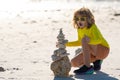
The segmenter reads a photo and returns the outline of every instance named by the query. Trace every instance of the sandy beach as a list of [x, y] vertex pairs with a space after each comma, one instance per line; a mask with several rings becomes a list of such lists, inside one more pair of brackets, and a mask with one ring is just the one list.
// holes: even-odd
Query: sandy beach
[[[119, 52], [120, 52], [119, 46], [120, 44], [119, 39], [120, 41], [120, 3], [119, 1], [109, 2], [88, 2], [90, 3], [82, 2], [53, 2], [55, 1], [49, 2], [27, 2], [29, 0], [25, 0], [27, 1], [23, 4], [23, 2], [20, 3], [18, 2], [11, 6], [12, 7], [9, 6], [5, 7], [1, 2], [0, 15], [0, 67], [2, 67], [6, 70], [0, 72], [0, 80], [120, 80], [120, 65], [119, 60], [120, 56]], [[109, 55], [103, 62], [101, 71], [96, 72], [92, 75], [74, 75], [73, 70], [77, 69], [73, 67], [72, 68], [70, 72], [70, 77], [66, 78], [55, 78], [52, 71], [50, 70], [50, 66], [52, 61], [51, 56], [56, 48], [56, 44], [57, 38], [56, 38], [59, 32], [59, 29], [62, 28], [65, 35], [65, 38], [70, 41], [78, 39], [77, 38], [77, 34], [75, 29], [73, 28], [72, 21], [73, 14], [75, 10], [80, 8], [84, 6], [88, 7], [93, 13], [95, 17], [96, 23], [98, 27], [110, 45], [110, 51]], [[75, 50], [79, 47], [67, 47], [66, 49], [69, 54], [70, 52], [69, 58], [72, 59], [75, 54]]]

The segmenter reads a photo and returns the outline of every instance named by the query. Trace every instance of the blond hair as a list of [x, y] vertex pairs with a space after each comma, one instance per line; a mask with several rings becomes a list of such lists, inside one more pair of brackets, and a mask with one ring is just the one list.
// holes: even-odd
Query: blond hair
[[84, 17], [86, 17], [87, 24], [87, 28], [90, 28], [92, 25], [93, 24], [95, 23], [94, 17], [91, 11], [87, 8], [84, 7], [74, 12], [73, 20], [73, 24], [75, 28], [78, 28], [77, 24], [75, 19], [76, 19], [77, 16], [75, 15], [80, 15]]

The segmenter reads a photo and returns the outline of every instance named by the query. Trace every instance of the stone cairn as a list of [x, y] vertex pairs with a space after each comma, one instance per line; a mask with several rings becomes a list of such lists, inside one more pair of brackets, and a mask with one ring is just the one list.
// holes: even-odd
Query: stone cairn
[[51, 56], [53, 61], [51, 64], [51, 69], [53, 72], [55, 77], [68, 77], [69, 75], [69, 73], [71, 69], [71, 65], [68, 55], [70, 54], [68, 53], [67, 52], [65, 48], [66, 48], [65, 44], [69, 41], [67, 39], [66, 41], [63, 33], [61, 28], [57, 37], [58, 41], [58, 46], [57, 44], [58, 48], [58, 49], [53, 52], [55, 53]]

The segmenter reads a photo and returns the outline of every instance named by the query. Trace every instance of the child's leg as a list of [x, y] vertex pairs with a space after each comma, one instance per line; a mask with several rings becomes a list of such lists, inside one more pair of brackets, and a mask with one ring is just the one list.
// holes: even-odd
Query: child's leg
[[79, 54], [72, 59], [71, 61], [71, 65], [74, 67], [81, 67], [79, 66], [83, 65], [83, 53], [81, 53]]
[[102, 60], [106, 58], [107, 57], [109, 52], [109, 48], [105, 47], [101, 45], [97, 45], [95, 46], [91, 45], [92, 48], [94, 53], [92, 54], [96, 55], [96, 59], [93, 63], [94, 65], [94, 70], [97, 71], [101, 69], [101, 64]]
[[109, 52], [109, 48], [103, 46], [99, 44], [100, 45], [92, 46], [90, 47], [93, 49], [93, 53], [96, 57], [97, 60], [100, 60], [98, 59], [102, 60], [106, 58], [108, 56]]
[[82, 40], [82, 46], [83, 50], [82, 54], [79, 55], [72, 59], [71, 62], [73, 67], [78, 67], [83, 64], [87, 66], [88, 67], [90, 67], [90, 64], [91, 62], [97, 60], [95, 58], [91, 53], [93, 52], [90, 47], [90, 45], [89, 45], [87, 40], [85, 36]]
[[[84, 65], [83, 54], [83, 52], [79, 54], [72, 59], [71, 62], [72, 67], [79, 67], [83, 65]], [[94, 57], [91, 53], [91, 61], [89, 62], [94, 62], [96, 60], [95, 55]]]
[[82, 44], [83, 52], [83, 56], [84, 64], [88, 67], [90, 67], [91, 55], [91, 53], [90, 48], [88, 44], [87, 39], [85, 36], [82, 40]]
[[107, 56], [109, 52], [109, 48], [105, 47], [101, 45], [89, 45], [85, 39], [86, 38], [82, 39], [82, 44], [83, 52], [77, 56], [72, 59], [71, 62], [72, 66], [75, 67], [79, 67], [83, 65], [90, 66], [90, 63], [100, 59], [101, 60], [107, 57]]

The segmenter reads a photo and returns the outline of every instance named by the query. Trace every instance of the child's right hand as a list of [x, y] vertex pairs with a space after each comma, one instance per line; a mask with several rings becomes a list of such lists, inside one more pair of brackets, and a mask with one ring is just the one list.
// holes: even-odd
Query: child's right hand
[[90, 39], [89, 37], [85, 35], [82, 40], [88, 41], [86, 42], [89, 43]]
[[56, 46], [58, 49], [58, 42], [56, 42]]

